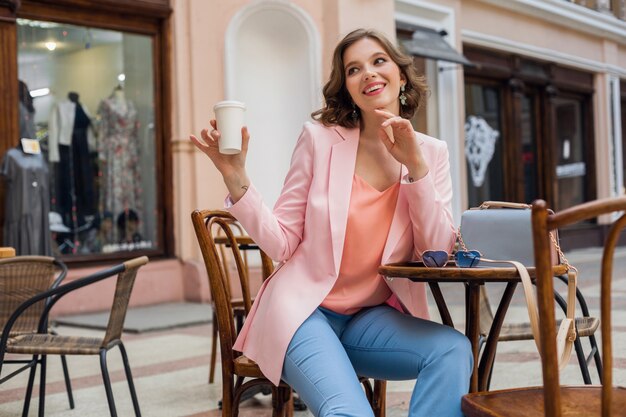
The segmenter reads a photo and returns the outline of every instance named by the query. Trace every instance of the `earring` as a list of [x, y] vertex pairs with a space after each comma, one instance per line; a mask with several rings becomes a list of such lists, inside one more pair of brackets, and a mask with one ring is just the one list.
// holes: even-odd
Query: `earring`
[[400, 88], [401, 94], [399, 95], [399, 99], [401, 103], [402, 106], [405, 106], [407, 101], [407, 96], [404, 94], [405, 90], [405, 86], [403, 83]]
[[353, 109], [351, 115], [351, 116], [353, 120], [357, 120], [359, 116], [359, 115], [356, 109], [356, 106], [353, 102], [352, 105]]

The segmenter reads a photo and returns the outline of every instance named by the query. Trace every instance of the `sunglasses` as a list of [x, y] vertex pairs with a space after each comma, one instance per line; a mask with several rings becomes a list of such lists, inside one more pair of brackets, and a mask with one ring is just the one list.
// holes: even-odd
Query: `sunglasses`
[[[478, 265], [481, 259], [481, 255], [479, 251], [473, 250], [461, 250], [454, 253], [454, 261], [457, 267], [464, 268], [470, 268]], [[436, 250], [427, 250], [422, 255], [422, 261], [426, 267], [443, 267], [449, 262], [449, 256], [446, 251]]]

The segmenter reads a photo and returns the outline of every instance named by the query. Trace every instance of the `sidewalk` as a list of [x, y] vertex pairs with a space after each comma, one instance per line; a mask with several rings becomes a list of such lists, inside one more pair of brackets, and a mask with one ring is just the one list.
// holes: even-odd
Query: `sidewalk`
[[[135, 334], [125, 334], [123, 338], [127, 348], [143, 415], [149, 417], [170, 417], [174, 416], [213, 417], [221, 415], [216, 405], [221, 395], [220, 370], [216, 372], [216, 383], [208, 385], [211, 327], [207, 324]], [[69, 410], [59, 359], [55, 357], [49, 358], [46, 403], [46, 417], [72, 416], [87, 417], [109, 415], [97, 357], [67, 357], [72, 379], [76, 409]], [[532, 341], [500, 343], [492, 380], [492, 389], [541, 384], [540, 358]], [[614, 384], [626, 385], [626, 325], [626, 278], [626, 250], [622, 250], [616, 258], [613, 292], [615, 296], [613, 321], [616, 325], [614, 335], [614, 352], [617, 368], [614, 377]], [[593, 314], [597, 314], [598, 299], [597, 268], [590, 268], [589, 262], [598, 258], [597, 250], [587, 250], [567, 254], [570, 261], [581, 269], [579, 286], [585, 294]], [[119, 416], [132, 416], [133, 412], [119, 353], [114, 349], [110, 354], [109, 366]], [[0, 416], [20, 416], [27, 376], [23, 374], [0, 387]], [[387, 398], [389, 417], [405, 417], [413, 382], [389, 382]], [[463, 290], [461, 285], [449, 284], [442, 287], [456, 326], [462, 330], [464, 317]], [[244, 403], [240, 416], [245, 417], [269, 417], [271, 413], [260, 405], [269, 403], [269, 397], [259, 396]], [[521, 291], [517, 292], [507, 318], [511, 322], [526, 321], [526, 311]], [[583, 384], [574, 354], [571, 362], [561, 374], [564, 383]], [[62, 334], [95, 335], [100, 331], [59, 325], [57, 331]], [[497, 300], [503, 286], [494, 283], [488, 289], [492, 303]], [[31, 416], [37, 415], [36, 396], [31, 403]], [[432, 318], [437, 321], [436, 308], [431, 303]], [[590, 369], [592, 377], [597, 382], [596, 369]], [[300, 412], [297, 417], [311, 416], [309, 412]], [[587, 340], [583, 340], [583, 346], [588, 349]]]

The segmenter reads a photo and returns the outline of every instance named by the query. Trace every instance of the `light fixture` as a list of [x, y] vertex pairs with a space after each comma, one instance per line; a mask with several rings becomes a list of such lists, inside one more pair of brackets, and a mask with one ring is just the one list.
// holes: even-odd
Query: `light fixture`
[[35, 89], [30, 91], [30, 95], [32, 98], [45, 96], [49, 94], [50, 93], [50, 89], [48, 88], [38, 88], [40, 89]]
[[118, 80], [118, 81], [122, 82], [125, 81], [125, 75], [124, 73], [120, 73], [117, 78]]
[[57, 43], [53, 41], [49, 41], [45, 43], [45, 47], [50, 51], [54, 51], [56, 49], [57, 45]]

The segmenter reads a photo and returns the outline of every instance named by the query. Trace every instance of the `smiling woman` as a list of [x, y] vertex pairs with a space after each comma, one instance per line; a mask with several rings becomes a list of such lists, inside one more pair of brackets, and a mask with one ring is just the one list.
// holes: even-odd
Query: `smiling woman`
[[364, 31], [368, 35], [364, 41], [368, 43], [370, 48], [375, 48], [382, 57], [373, 56], [370, 58], [380, 58], [378, 65], [382, 64], [381, 60], [396, 65], [400, 70], [403, 79], [405, 103], [400, 110], [400, 115], [406, 119], [410, 119], [424, 104], [428, 91], [427, 83], [423, 75], [418, 74], [413, 64], [413, 59], [401, 53], [399, 49], [377, 32], [360, 30], [349, 34], [337, 48], [337, 52], [333, 58], [330, 78], [323, 89], [324, 96], [327, 106], [313, 113], [312, 117], [326, 124], [331, 124], [335, 123], [349, 127], [355, 127], [360, 113], [360, 108], [354, 106], [354, 102], [348, 93], [343, 87], [347, 85], [348, 69], [353, 73], [359, 68], [352, 68], [351, 60], [346, 59], [344, 52], [350, 46], [361, 38]]
[[418, 259], [426, 249], [450, 252], [456, 237], [450, 211], [452, 192], [446, 143], [414, 131], [409, 120], [425, 95], [424, 81], [411, 65], [412, 61], [378, 32], [360, 29], [347, 34], [335, 49], [330, 78], [324, 88], [325, 105], [312, 115], [316, 122], [305, 124], [295, 148], [281, 194], [271, 211], [247, 174], [246, 161], [254, 131], [241, 128], [242, 152], [232, 155], [218, 153], [221, 133], [215, 119], [201, 133], [201, 137], [189, 136], [197, 148], [205, 153], [221, 174], [230, 193], [225, 206], [266, 254], [281, 264], [260, 291], [233, 348], [256, 362], [266, 377], [276, 385], [282, 380], [294, 388], [316, 417], [341, 414], [364, 416], [374, 415], [356, 375], [378, 379], [416, 380], [408, 416], [429, 415], [461, 416], [460, 399], [468, 389], [473, 356], [467, 339], [454, 329], [428, 321], [425, 288], [419, 284], [409, 287], [385, 281], [377, 272], [380, 264]]

